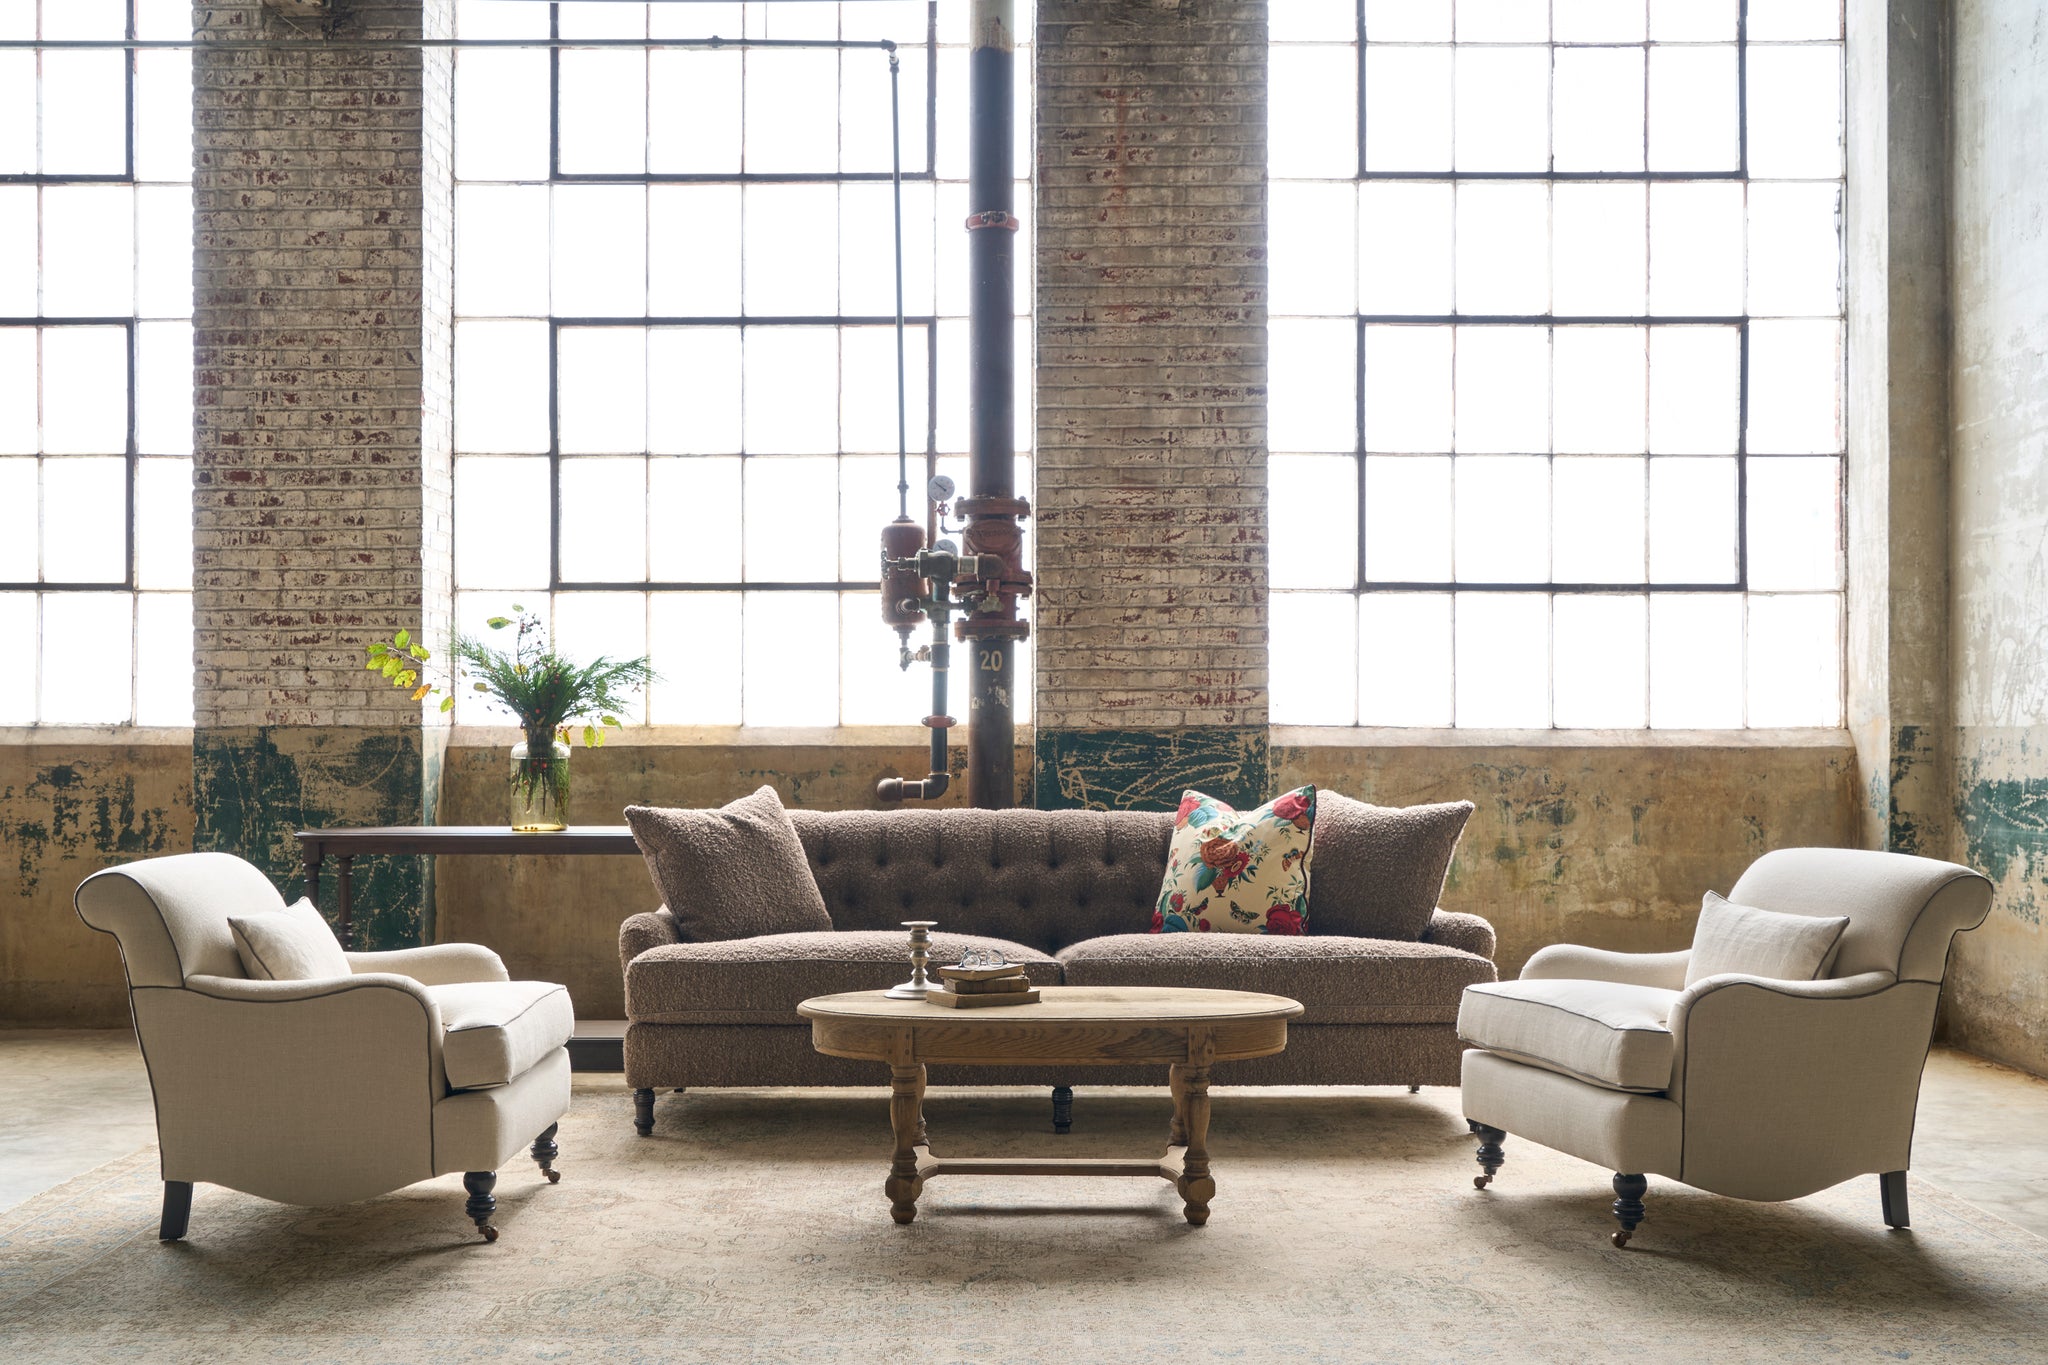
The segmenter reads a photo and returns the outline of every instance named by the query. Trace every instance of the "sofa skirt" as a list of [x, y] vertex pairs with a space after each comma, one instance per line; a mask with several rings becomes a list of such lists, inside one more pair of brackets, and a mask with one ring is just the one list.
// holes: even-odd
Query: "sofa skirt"
[[[685, 1025], [632, 1022], [624, 1040], [625, 1081], [632, 1088], [738, 1088], [780, 1086], [884, 1086], [889, 1070], [883, 1063], [829, 1057], [814, 1050], [809, 1026]], [[1211, 1073], [1215, 1085], [1458, 1085], [1463, 1047], [1452, 1023], [1407, 1025], [1363, 1024], [1299, 1025], [1290, 1028], [1287, 1050], [1274, 1056], [1218, 1064]], [[1167, 1069], [1161, 1066], [932, 1066], [927, 1077], [928, 1085], [1166, 1085]]]

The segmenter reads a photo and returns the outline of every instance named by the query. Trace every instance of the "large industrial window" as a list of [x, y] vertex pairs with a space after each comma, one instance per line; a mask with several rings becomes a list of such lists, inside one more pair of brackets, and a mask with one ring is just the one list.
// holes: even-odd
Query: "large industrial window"
[[[192, 250], [190, 61], [187, 52], [36, 47], [0, 48], [0, 634], [13, 648], [0, 677], [0, 724], [76, 723], [186, 726], [191, 724]], [[15, 42], [188, 37], [190, 4], [115, 0], [17, 0], [0, 6], [0, 39]]]
[[1276, 723], [1542, 728], [1835, 726], [1842, 719], [1843, 55], [1839, 0], [1593, 0], [1325, 0], [1272, 7], [1270, 473], [1272, 493], [1272, 716]]
[[[908, 419], [913, 499], [924, 486], [927, 455], [966, 489], [966, 4], [467, 3], [458, 6], [458, 38], [558, 38], [563, 46], [460, 48], [455, 67], [455, 550], [458, 628], [472, 634], [515, 603], [550, 616], [557, 645], [576, 654], [649, 655], [662, 676], [636, 720], [665, 725], [814, 726], [911, 723], [928, 711], [928, 676], [897, 669], [897, 637], [878, 620], [879, 528], [896, 513], [898, 427], [889, 58], [875, 47], [663, 45], [664, 38], [896, 41], [900, 60]], [[1019, 355], [1028, 354], [1029, 252], [1019, 249]], [[1029, 391], [1019, 395], [1018, 449], [1029, 450]], [[1019, 169], [1028, 168], [1029, 110], [1018, 110]], [[463, 697], [457, 717], [482, 722], [490, 713]]]

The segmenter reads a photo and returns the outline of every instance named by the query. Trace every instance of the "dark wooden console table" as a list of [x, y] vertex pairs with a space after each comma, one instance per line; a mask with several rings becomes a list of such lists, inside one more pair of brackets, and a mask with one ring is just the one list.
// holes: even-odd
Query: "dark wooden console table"
[[[353, 947], [351, 874], [354, 857], [366, 854], [415, 855], [477, 854], [494, 855], [639, 855], [639, 850], [628, 827], [622, 826], [574, 826], [558, 832], [519, 832], [503, 826], [338, 827], [298, 831], [306, 893], [317, 907], [320, 899], [320, 873], [327, 858], [336, 861], [338, 905], [337, 935], [345, 949]], [[579, 1021], [569, 1049], [574, 1070], [622, 1071], [623, 1024], [618, 1021]]]

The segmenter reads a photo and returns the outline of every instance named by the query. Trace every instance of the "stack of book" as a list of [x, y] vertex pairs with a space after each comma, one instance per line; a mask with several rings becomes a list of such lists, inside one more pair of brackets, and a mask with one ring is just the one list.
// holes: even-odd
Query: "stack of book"
[[1039, 1001], [1040, 992], [1031, 986], [1021, 965], [1005, 964], [996, 966], [972, 967], [939, 966], [934, 970], [946, 985], [925, 995], [928, 1001], [946, 1007], [959, 1009], [1019, 1005]]

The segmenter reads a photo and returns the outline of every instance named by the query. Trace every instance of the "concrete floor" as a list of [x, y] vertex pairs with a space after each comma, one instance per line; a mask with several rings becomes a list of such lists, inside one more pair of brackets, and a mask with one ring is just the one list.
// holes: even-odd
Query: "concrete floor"
[[[155, 1140], [148, 1078], [128, 1032], [0, 1029], [0, 1109], [9, 1119], [0, 1130], [0, 1210], [5, 1210], [52, 1186]], [[1955, 1051], [1937, 1050], [1928, 1061], [1915, 1140], [1913, 1173], [2004, 1219], [2048, 1238], [2048, 1108], [2048, 1081]], [[623, 1104], [625, 1090], [616, 1077], [579, 1075], [578, 1092], [597, 1094], [616, 1086]]]

